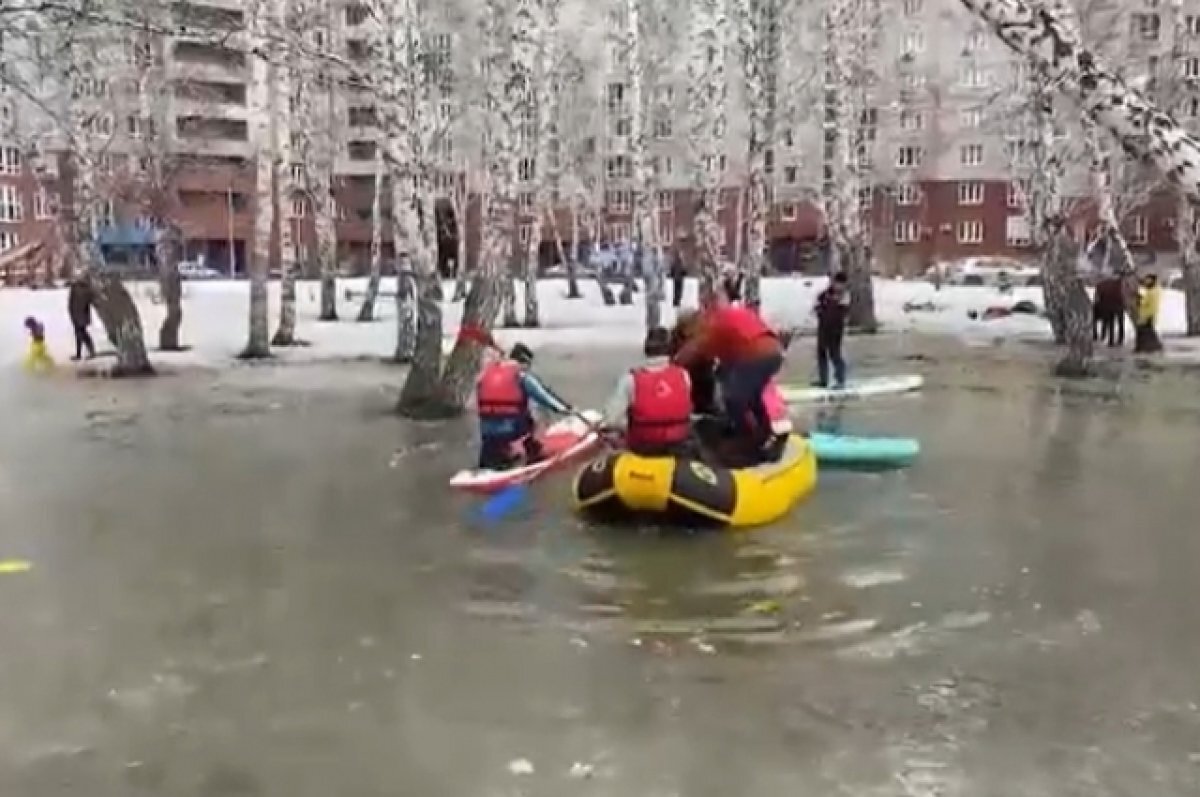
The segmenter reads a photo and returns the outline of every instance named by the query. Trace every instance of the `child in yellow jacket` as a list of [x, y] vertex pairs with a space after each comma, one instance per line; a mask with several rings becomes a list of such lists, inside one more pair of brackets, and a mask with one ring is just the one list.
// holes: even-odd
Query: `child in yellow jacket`
[[53, 369], [55, 364], [48, 352], [45, 340], [45, 332], [44, 327], [35, 317], [26, 317], [24, 324], [30, 338], [28, 352], [24, 362], [26, 369], [32, 372], [45, 372]]

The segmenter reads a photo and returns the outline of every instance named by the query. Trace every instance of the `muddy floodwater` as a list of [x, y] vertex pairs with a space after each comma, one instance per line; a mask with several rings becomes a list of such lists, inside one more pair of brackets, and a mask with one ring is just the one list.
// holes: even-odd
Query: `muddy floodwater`
[[[905, 361], [920, 345], [854, 346], [865, 370], [926, 373], [924, 394], [851, 406], [840, 413], [800, 417], [849, 432], [919, 436], [923, 457], [909, 471], [880, 474], [823, 473], [817, 493], [781, 525], [751, 533], [682, 539], [588, 527], [567, 510], [568, 474], [538, 482], [527, 505], [499, 524], [472, 522], [473, 500], [447, 491], [446, 479], [474, 455], [472, 422], [412, 424], [388, 414], [399, 374], [375, 365], [266, 367], [173, 376], [150, 384], [39, 382], [8, 373], [0, 383], [0, 558], [29, 560], [31, 572], [0, 575], [0, 793], [6, 797], [275, 797], [494, 796], [729, 797], [942, 795], [946, 797], [1170, 797], [1200, 792], [1200, 378], [1134, 370], [1065, 391], [1044, 380], [1040, 360], [953, 349]], [[540, 371], [579, 405], [595, 404], [627, 359], [547, 355]]]

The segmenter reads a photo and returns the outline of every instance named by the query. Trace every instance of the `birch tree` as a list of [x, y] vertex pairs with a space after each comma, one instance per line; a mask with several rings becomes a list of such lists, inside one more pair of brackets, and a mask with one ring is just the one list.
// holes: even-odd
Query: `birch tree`
[[255, 163], [255, 189], [252, 257], [249, 266], [249, 322], [248, 343], [240, 356], [245, 359], [256, 359], [270, 356], [268, 285], [271, 231], [275, 210], [272, 194], [272, 183], [275, 172], [278, 96], [273, 63], [278, 57], [278, 46], [269, 39], [274, 9], [260, 2], [250, 13], [250, 46], [247, 53], [262, 53], [265, 57], [251, 59], [252, 78], [248, 93], [248, 106]]
[[[335, 173], [338, 153], [342, 144], [335, 82], [332, 78], [331, 65], [318, 62], [314, 83], [304, 87], [300, 94], [306, 114], [293, 125], [293, 130], [301, 132], [306, 149], [303, 188], [313, 215], [319, 278], [319, 304], [318, 321], [338, 321], [337, 300], [338, 251], [337, 224], [338, 211], [335, 195]], [[335, 15], [344, 7], [338, 2], [323, 2], [306, 9], [332, 52], [342, 52], [341, 24]]]
[[382, 204], [384, 188], [385, 170], [382, 148], [377, 148], [375, 156], [372, 189], [370, 258], [368, 284], [357, 317], [357, 322], [369, 322], [374, 320], [375, 304], [378, 298], [382, 276], [383, 238], [383, 221]]
[[701, 304], [710, 302], [714, 294], [721, 261], [723, 233], [717, 214], [721, 202], [726, 127], [727, 81], [725, 64], [729, 40], [729, 20], [724, 0], [697, 0], [692, 7], [687, 44], [688, 52], [688, 109], [690, 166], [695, 194], [692, 231], [699, 268]]
[[[304, 80], [293, 80], [293, 55], [283, 42], [271, 42], [274, 55], [271, 60], [272, 74], [270, 78], [272, 85], [269, 96], [271, 149], [271, 180], [275, 189], [272, 201], [272, 214], [281, 219], [278, 227], [280, 254], [280, 309], [279, 322], [271, 342], [275, 346], [295, 346], [296, 308], [296, 235], [291, 212], [279, 212], [282, 205], [290, 210], [302, 187], [293, 167], [293, 143], [297, 126], [304, 131], [298, 138], [305, 140], [309, 123], [305, 112], [310, 110], [310, 89]], [[273, 30], [287, 31], [293, 9], [292, 0], [271, 0]], [[311, 207], [311, 203], [301, 200], [300, 209]], [[307, 166], [298, 170], [307, 178]]]

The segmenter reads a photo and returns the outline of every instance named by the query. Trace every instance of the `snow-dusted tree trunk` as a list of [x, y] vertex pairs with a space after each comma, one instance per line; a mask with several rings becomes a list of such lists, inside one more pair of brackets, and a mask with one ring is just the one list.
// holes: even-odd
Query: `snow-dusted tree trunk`
[[693, 215], [693, 234], [699, 271], [701, 304], [712, 302], [720, 268], [723, 234], [717, 214], [720, 203], [723, 174], [722, 164], [726, 123], [727, 85], [725, 62], [727, 55], [729, 21], [724, 0], [697, 0], [691, 11], [688, 34], [688, 88], [687, 92], [690, 160], [696, 197]]
[[382, 233], [383, 227], [382, 200], [385, 172], [381, 146], [376, 153], [371, 212], [371, 233], [369, 275], [366, 291], [357, 318], [358, 322], [369, 322], [374, 320], [374, 311], [379, 292], [382, 270]]
[[[271, 231], [274, 212], [272, 197], [272, 178], [274, 170], [274, 145], [272, 108], [277, 105], [271, 98], [276, 89], [273, 65], [266, 57], [252, 57], [252, 76], [249, 94], [249, 115], [255, 160], [255, 192], [253, 242], [249, 268], [249, 328], [247, 345], [241, 354], [242, 358], [264, 358], [270, 355], [270, 340], [268, 313], [268, 285]], [[253, 9], [251, 52], [266, 54], [275, 49], [267, 42], [272, 23], [267, 8], [261, 3]]]
[[527, 114], [531, 111], [534, 119], [535, 135], [533, 146], [537, 171], [534, 187], [534, 211], [524, 262], [524, 325], [530, 329], [540, 326], [539, 302], [537, 290], [545, 213], [555, 213], [547, 195], [551, 176], [547, 166], [549, 143], [553, 135], [554, 124], [552, 84], [552, 75], [559, 45], [558, 15], [560, 0], [543, 0], [528, 5], [531, 28], [529, 32], [530, 42], [514, 54], [527, 70], [526, 96]]
[[566, 265], [568, 288], [567, 299], [577, 299], [582, 298], [578, 278], [578, 271], [582, 258], [582, 243], [581, 236], [582, 230], [579, 220], [579, 212], [576, 204], [573, 200], [570, 204], [571, 236], [571, 251], [566, 259]]
[[[320, 280], [318, 321], [338, 321], [337, 300], [338, 253], [337, 226], [338, 209], [335, 194], [335, 176], [337, 157], [342, 142], [335, 80], [326, 79], [321, 89], [320, 106], [317, 110], [316, 156], [309, 193], [312, 197], [317, 256]], [[341, 53], [340, 20], [335, 17], [343, 7], [337, 3], [329, 3], [321, 12], [331, 50]], [[322, 63], [320, 69], [327, 69]]]
[[468, 290], [467, 244], [468, 229], [466, 217], [468, 201], [470, 197], [468, 180], [465, 174], [463, 179], [456, 182], [454, 189], [450, 194], [451, 208], [454, 215], [456, 235], [455, 276], [454, 292], [451, 300], [456, 302], [465, 300]]
[[[291, 108], [305, 105], [309, 92], [304, 80], [293, 80], [291, 59], [281, 45], [275, 44], [276, 53], [273, 57], [274, 75], [270, 106], [271, 121], [273, 181], [278, 188], [279, 237], [280, 255], [280, 309], [279, 322], [271, 342], [273, 346], [295, 346], [296, 308], [296, 231], [293, 224], [303, 224], [302, 218], [293, 223], [292, 214], [283, 209], [290, 208], [301, 187], [296, 180], [292, 166], [293, 159], [292, 130], [296, 124], [308, 126], [309, 119], [297, 119]], [[284, 30], [288, 20], [288, 0], [272, 0], [275, 30]]]
[[[486, 36], [485, 72], [483, 79], [489, 114], [484, 150], [487, 184], [481, 193], [483, 232], [480, 260], [463, 311], [463, 325], [489, 332], [497, 314], [501, 274], [507, 275], [514, 240], [515, 188], [517, 180], [516, 123], [519, 104], [526, 90], [516, 78], [512, 63], [513, 41], [521, 34], [510, 17], [510, 4], [500, 0], [487, 0], [483, 13]], [[471, 396], [480, 363], [480, 345], [459, 336], [442, 376], [442, 398], [448, 407], [462, 410]]]
[[740, 243], [747, 204], [750, 217], [746, 226], [746, 258], [738, 258], [739, 267], [744, 268], [744, 300], [747, 305], [758, 307], [761, 302], [760, 280], [764, 265], [768, 218], [770, 210], [767, 193], [766, 152], [775, 143], [776, 133], [780, 52], [780, 0], [735, 0], [734, 23], [736, 27], [749, 120], [747, 151], [747, 188], [739, 196], [738, 234]]

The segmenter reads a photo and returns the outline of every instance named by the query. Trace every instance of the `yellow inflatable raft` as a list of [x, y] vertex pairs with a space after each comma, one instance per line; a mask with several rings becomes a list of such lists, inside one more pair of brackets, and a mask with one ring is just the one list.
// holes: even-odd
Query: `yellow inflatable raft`
[[717, 525], [732, 528], [747, 528], [771, 523], [782, 517], [816, 488], [817, 467], [814, 453], [804, 438], [792, 434], [779, 461], [745, 468], [731, 469], [710, 466], [696, 460], [667, 457], [645, 458], [626, 452], [611, 452], [584, 466], [576, 476], [572, 487], [576, 511], [612, 518], [631, 515], [656, 515], [673, 522], [690, 525]]

